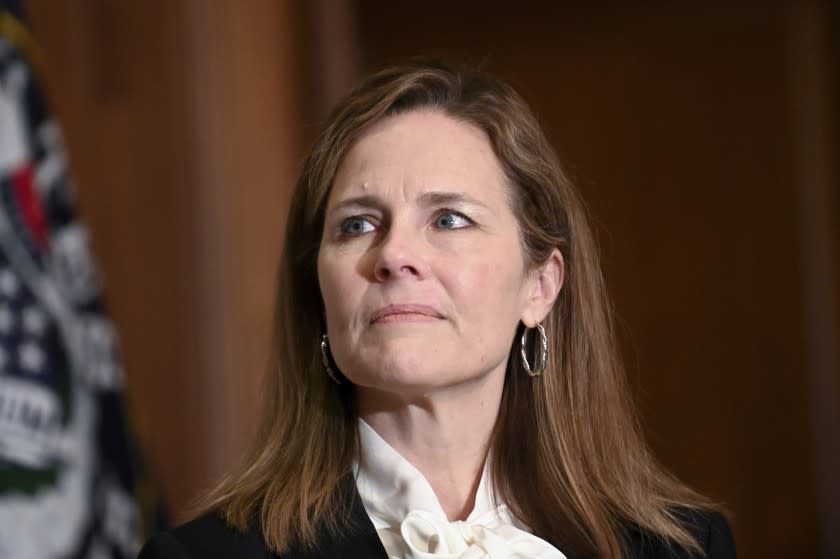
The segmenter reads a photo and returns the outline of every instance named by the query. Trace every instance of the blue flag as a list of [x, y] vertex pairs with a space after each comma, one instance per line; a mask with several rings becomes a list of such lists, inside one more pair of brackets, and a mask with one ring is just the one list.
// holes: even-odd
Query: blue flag
[[135, 500], [136, 477], [121, 399], [124, 377], [114, 326], [104, 312], [100, 287], [91, 255], [85, 227], [77, 220], [60, 129], [48, 113], [32, 67], [35, 53], [30, 36], [18, 17], [8, 9], [0, 11], [0, 557], [5, 559], [100, 558], [135, 557], [142, 536], [140, 512]]

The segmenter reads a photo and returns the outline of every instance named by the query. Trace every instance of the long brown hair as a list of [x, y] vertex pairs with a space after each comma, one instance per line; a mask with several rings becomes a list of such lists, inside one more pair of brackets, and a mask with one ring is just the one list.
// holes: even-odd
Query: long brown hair
[[278, 279], [271, 366], [266, 376], [260, 428], [242, 469], [222, 481], [203, 501], [202, 511], [218, 513], [239, 530], [258, 520], [269, 548], [279, 553], [293, 545], [312, 545], [320, 529], [338, 532], [348, 529], [349, 499], [340, 489], [348, 476], [358, 445], [352, 384], [335, 385], [324, 372], [319, 349], [320, 336], [325, 330], [316, 266], [327, 198], [339, 163], [362, 131], [374, 122], [400, 112], [422, 109], [436, 110], [484, 130], [512, 188], [511, 200], [520, 226], [526, 260], [532, 264], [544, 262], [555, 247], [565, 259], [565, 285], [544, 323], [551, 350], [543, 375], [533, 378], [523, 372], [519, 359], [509, 359], [500, 412], [491, 443], [495, 487], [500, 497], [533, 532], [567, 552], [618, 558], [623, 552], [625, 530], [632, 526], [688, 549], [701, 550], [679, 518], [679, 509], [711, 509], [710, 502], [680, 484], [657, 464], [643, 442], [625, 383], [595, 239], [589, 227], [584, 206], [528, 106], [510, 86], [490, 76], [437, 63], [414, 63], [386, 69], [366, 79], [336, 108], [305, 161], [292, 197]]

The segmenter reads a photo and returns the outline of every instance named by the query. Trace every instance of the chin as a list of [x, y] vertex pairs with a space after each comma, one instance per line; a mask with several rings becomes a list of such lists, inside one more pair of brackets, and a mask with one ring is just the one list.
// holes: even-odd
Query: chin
[[401, 386], [426, 385], [432, 381], [434, 376], [428, 369], [428, 359], [424, 359], [418, 356], [405, 353], [385, 358], [371, 364], [369, 378], [386, 390], [390, 385], [394, 387]]
[[422, 393], [446, 386], [457, 379], [446, 378], [451, 375], [451, 367], [448, 375], [428, 361], [434, 354], [425, 354], [415, 355], [403, 353], [401, 354], [382, 358], [357, 369], [360, 373], [347, 376], [357, 386], [384, 392], [408, 394]]
[[369, 339], [355, 348], [342, 360], [347, 364], [339, 363], [339, 367], [348, 379], [357, 386], [397, 393], [412, 393], [423, 392], [455, 384], [466, 379], [454, 378], [464, 373], [464, 361], [442, 340], [429, 337], [401, 335], [403, 336], [385, 336]]

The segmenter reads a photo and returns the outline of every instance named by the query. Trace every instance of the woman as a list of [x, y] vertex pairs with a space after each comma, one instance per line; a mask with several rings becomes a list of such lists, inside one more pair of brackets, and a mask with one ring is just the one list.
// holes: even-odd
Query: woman
[[140, 557], [262, 557], [271, 552], [283, 558], [318, 557], [492, 557], [734, 557], [728, 524], [709, 502], [677, 482], [657, 465], [641, 440], [623, 380], [596, 246], [581, 202], [525, 102], [508, 86], [493, 78], [436, 64], [414, 64], [384, 70], [361, 83], [337, 108], [309, 154], [293, 194], [278, 282], [272, 369], [267, 377], [261, 429], [241, 471], [223, 481], [207, 498], [199, 519], [149, 541]]

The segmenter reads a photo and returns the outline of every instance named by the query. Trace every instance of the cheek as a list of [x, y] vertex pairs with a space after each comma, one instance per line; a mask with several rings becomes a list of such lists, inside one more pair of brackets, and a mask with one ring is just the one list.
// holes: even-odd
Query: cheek
[[340, 279], [337, 275], [335, 266], [330, 264], [329, 256], [319, 255], [318, 266], [318, 278], [320, 290], [328, 323], [332, 324], [340, 313], [339, 311], [338, 304], [341, 300], [341, 283]]
[[463, 361], [465, 355], [469, 356], [465, 362], [481, 371], [496, 367], [509, 358], [510, 349], [520, 317], [519, 298], [521, 284], [508, 262], [500, 262], [496, 259], [475, 260], [468, 266], [464, 266], [465, 262], [460, 263], [459, 272], [450, 276], [453, 288], [449, 289], [458, 315], [457, 336], [452, 341]]
[[458, 272], [452, 275], [453, 291], [457, 299], [455, 302], [463, 316], [472, 320], [485, 331], [494, 326], [506, 331], [511, 324], [515, 327], [519, 319], [520, 296], [522, 283], [520, 278], [511, 267], [511, 262], [494, 259], [481, 259], [468, 266], [453, 264]]
[[343, 266], [339, 258], [331, 258], [327, 255], [324, 262], [319, 260], [318, 270], [319, 274], [319, 285], [325, 309], [326, 319], [331, 331], [335, 332], [345, 329], [347, 325], [352, 319], [353, 309], [357, 308], [361, 292], [358, 279], [354, 277], [352, 266]]

